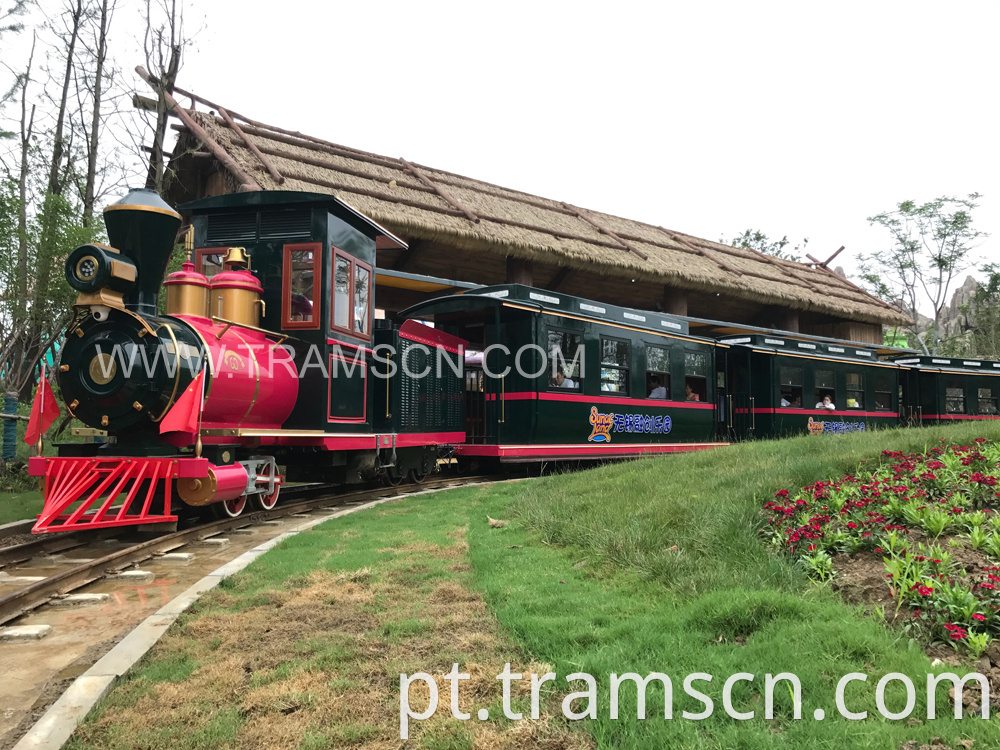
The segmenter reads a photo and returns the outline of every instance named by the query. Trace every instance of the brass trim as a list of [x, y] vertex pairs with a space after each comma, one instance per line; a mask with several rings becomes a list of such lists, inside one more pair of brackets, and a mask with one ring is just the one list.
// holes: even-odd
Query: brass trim
[[136, 279], [136, 270], [134, 266], [123, 263], [123, 262], [112, 260], [111, 263], [111, 273], [113, 277], [134, 282]]
[[[96, 276], [99, 264], [98, 259], [92, 255], [86, 255], [78, 261], [74, 268], [74, 273], [79, 280], [88, 281]], [[89, 276], [84, 276], [81, 271], [81, 266], [88, 260], [93, 262], [94, 266], [94, 273]]]
[[178, 478], [177, 483], [177, 491], [184, 503], [194, 506], [203, 506], [209, 504], [216, 493], [218, 482], [217, 477], [211, 465], [205, 478]]
[[[101, 305], [119, 310], [135, 319], [142, 327], [139, 333], [140, 338], [148, 333], [156, 337], [156, 333], [143, 317], [125, 307], [121, 294], [107, 289], [100, 289], [93, 293], [81, 293], [74, 303], [74, 308], [81, 308], [93, 305]], [[83, 329], [79, 327], [75, 329], [78, 336], [83, 337]]]
[[208, 428], [201, 431], [207, 437], [375, 437], [369, 433], [329, 433], [322, 430], [286, 430], [280, 429], [276, 430], [249, 428]]
[[137, 411], [142, 411], [143, 407], [143, 406], [140, 402], [136, 401], [133, 404], [133, 408]]
[[69, 365], [65, 364], [61, 364], [59, 370], [62, 372], [66, 372], [70, 369]]
[[234, 326], [276, 337], [279, 339], [274, 345], [279, 345], [289, 338], [289, 335], [234, 321], [222, 317], [212, 316], [212, 322], [219, 324], [225, 324], [226, 327], [221, 332], [216, 335], [217, 341], [228, 331], [230, 327]]
[[849, 359], [818, 355], [811, 355], [798, 352], [757, 349], [755, 348], [751, 350], [756, 353], [815, 360], [832, 362], [849, 365], [855, 365], [869, 367], [873, 366], [894, 369], [908, 369], [907, 365], [900, 365], [890, 362], [881, 362], [877, 360], [866, 361], [859, 359]]
[[101, 423], [103, 427], [107, 427], [109, 422], [108, 417], [107, 415], [102, 415], [101, 419]]
[[68, 405], [68, 408], [73, 409], [75, 409], [79, 404], [79, 403], [78, 399], [74, 399], [73, 402]]
[[[200, 330], [196, 327], [190, 326], [191, 330], [194, 332], [201, 342], [203, 347], [202, 359], [203, 359], [202, 371], [207, 370], [209, 376], [209, 381], [205, 389], [204, 401], [207, 403], [209, 399], [215, 379], [214, 366], [211, 355], [211, 350], [208, 345], [206, 340], [202, 335]], [[207, 434], [207, 431], [202, 430], [202, 433]]]
[[161, 326], [166, 329], [174, 346], [174, 352], [177, 359], [175, 370], [175, 377], [173, 390], [166, 406], [162, 412], [158, 417], [151, 418], [154, 423], [162, 420], [174, 402], [179, 385], [181, 364], [180, 359], [178, 342], [169, 324]]
[[118, 372], [118, 366], [111, 354], [105, 352], [101, 352], [93, 357], [90, 362], [88, 369], [88, 373], [92, 381], [98, 385], [106, 385], [112, 381]]
[[171, 209], [166, 209], [149, 206], [122, 204], [114, 204], [105, 208], [103, 214], [110, 211], [123, 210], [144, 211], [166, 215], [174, 217], [181, 221], [181, 215]]
[[234, 331], [233, 335], [237, 337], [244, 345], [250, 353], [254, 365], [255, 375], [255, 394], [248, 409], [240, 419], [237, 425], [237, 429], [241, 425], [242, 421], [246, 419], [255, 406], [259, 395], [260, 383], [260, 367], [253, 349], [239, 334]]
[[79, 327], [75, 329], [76, 336], [77, 335], [81, 339], [84, 335], [84, 330]]

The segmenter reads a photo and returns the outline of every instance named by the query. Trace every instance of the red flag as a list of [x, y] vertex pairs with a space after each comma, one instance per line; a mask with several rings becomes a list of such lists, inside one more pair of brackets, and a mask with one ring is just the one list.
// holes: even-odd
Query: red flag
[[159, 433], [179, 431], [180, 432], [193, 433], [197, 432], [204, 393], [204, 368], [189, 385], [160, 423]]
[[30, 445], [37, 444], [42, 435], [60, 415], [61, 411], [52, 391], [45, 377], [45, 371], [43, 366], [41, 381], [36, 391], [30, 416], [25, 436], [25, 442]]

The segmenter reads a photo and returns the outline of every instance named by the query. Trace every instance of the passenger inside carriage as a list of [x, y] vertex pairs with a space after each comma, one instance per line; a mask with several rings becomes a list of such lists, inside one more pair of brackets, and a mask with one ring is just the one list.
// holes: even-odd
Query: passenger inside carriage
[[685, 401], [697, 402], [702, 400], [701, 395], [693, 389], [691, 383], [685, 383]]
[[666, 388], [661, 383], [658, 375], [652, 374], [649, 378], [649, 384], [650, 392], [647, 398], [650, 399], [666, 399], [667, 395]]

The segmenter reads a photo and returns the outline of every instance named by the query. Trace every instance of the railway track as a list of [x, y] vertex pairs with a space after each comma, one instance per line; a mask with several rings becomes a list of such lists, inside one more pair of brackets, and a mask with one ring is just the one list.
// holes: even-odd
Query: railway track
[[[41, 580], [34, 581], [0, 598], [0, 626], [48, 602], [145, 560], [193, 543], [199, 542], [227, 531], [258, 525], [264, 522], [335, 506], [356, 504], [426, 489], [442, 489], [469, 483], [496, 480], [503, 477], [475, 476], [452, 476], [428, 480], [422, 483], [329, 494], [330, 487], [304, 486], [283, 490], [284, 500], [290, 495], [306, 498], [290, 503], [280, 504], [273, 510], [203, 523], [148, 539], [96, 558], [79, 562]], [[41, 555], [57, 554], [81, 547], [94, 541], [93, 533], [80, 532], [39, 539], [0, 549], [0, 568], [25, 561]]]

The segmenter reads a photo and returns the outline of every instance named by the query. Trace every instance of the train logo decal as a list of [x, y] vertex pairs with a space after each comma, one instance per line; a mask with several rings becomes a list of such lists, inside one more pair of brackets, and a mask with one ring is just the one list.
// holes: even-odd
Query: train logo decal
[[596, 406], [592, 406], [590, 414], [589, 423], [593, 426], [591, 434], [587, 440], [591, 442], [611, 442], [610, 432], [614, 424], [615, 413], [611, 413], [603, 414], [599, 413]]
[[242, 357], [234, 351], [228, 351], [225, 355], [224, 360], [225, 366], [230, 370], [234, 372], [244, 372], [247, 368]]
[[866, 424], [863, 422], [845, 422], [817, 421], [809, 416], [807, 427], [810, 435], [817, 435], [825, 433], [832, 433], [841, 434], [851, 432], [866, 431]]
[[589, 422], [592, 426], [592, 432], [588, 438], [588, 442], [611, 442], [611, 433], [642, 434], [668, 434], [672, 428], [672, 419], [667, 415], [659, 416], [636, 414], [600, 413], [596, 406], [591, 406]]

